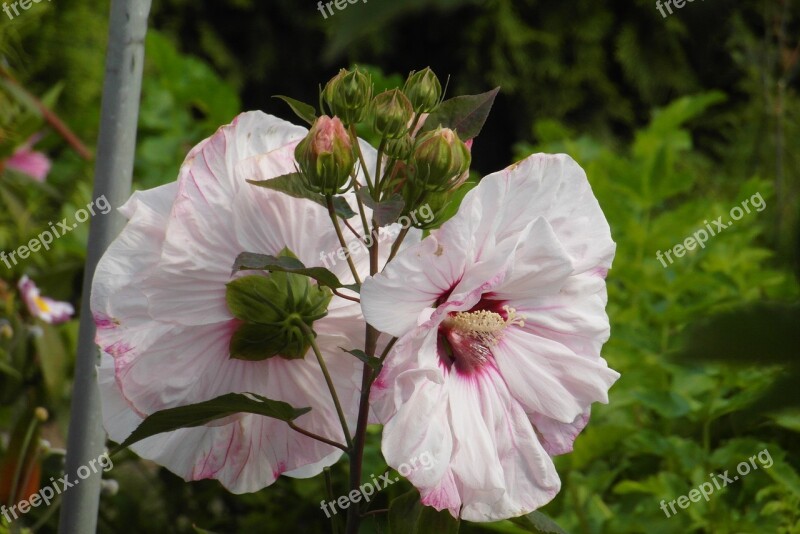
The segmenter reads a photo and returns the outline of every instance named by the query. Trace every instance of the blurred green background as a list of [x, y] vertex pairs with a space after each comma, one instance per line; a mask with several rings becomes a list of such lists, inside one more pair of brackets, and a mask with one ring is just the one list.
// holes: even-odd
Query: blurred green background
[[[448, 95], [479, 93], [500, 85], [501, 93], [474, 150], [474, 171], [482, 176], [535, 152], [567, 152], [585, 168], [619, 247], [608, 281], [612, 335], [603, 354], [621, 374], [608, 406], [598, 406], [571, 454], [557, 459], [563, 490], [543, 511], [571, 533], [800, 533], [800, 366], [798, 362], [798, 198], [800, 167], [800, 1], [716, 0], [689, 3], [663, 18], [652, 1], [371, 0], [350, 5], [325, 19], [313, 2], [238, 0], [207, 2], [155, 0], [150, 19], [135, 174], [137, 189], [173, 181], [187, 150], [245, 109], [260, 109], [294, 121], [290, 109], [270, 95], [283, 94], [314, 103], [319, 86], [343, 66], [367, 65], [380, 83], [400, 84], [410, 70], [430, 65], [443, 80], [449, 77]], [[96, 145], [107, 30], [108, 2], [96, 0], [41, 2], [12, 20], [0, 11], [0, 163], [37, 131], [45, 134], [36, 147], [52, 160], [52, 170], [43, 184], [0, 164], [0, 250], [10, 251], [91, 200], [92, 166], [42, 117], [31, 97], [41, 99], [91, 150]], [[0, 470], [0, 499], [10, 466], [31, 464], [44, 480], [61, 473], [78, 320], [54, 328], [26, 315], [14, 286], [27, 273], [51, 296], [78, 304], [88, 226], [81, 226], [51, 248], [9, 269], [0, 263]], [[129, 454], [118, 457], [101, 503], [99, 532], [189, 533], [195, 526], [215, 532], [328, 532], [328, 523], [318, 504], [324, 493], [322, 480], [283, 480], [256, 494], [233, 497], [213, 481], [190, 484]], [[660, 501], [670, 501], [766, 449], [773, 462], [667, 519]], [[758, 194], [767, 207], [747, 214], [707, 243], [664, 267], [656, 256]], [[29, 427], [35, 406], [47, 407], [51, 419], [37, 430], [51, 449], [21, 452], [12, 438]], [[55, 532], [58, 515], [53, 508], [33, 510], [23, 521], [38, 532]], [[525, 525], [507, 523], [463, 526], [462, 532], [528, 532]], [[376, 428], [364, 472], [383, 472]], [[395, 485], [378, 497], [378, 508], [406, 488]], [[381, 516], [366, 523], [364, 532], [385, 532]], [[344, 464], [334, 469], [343, 480]]]

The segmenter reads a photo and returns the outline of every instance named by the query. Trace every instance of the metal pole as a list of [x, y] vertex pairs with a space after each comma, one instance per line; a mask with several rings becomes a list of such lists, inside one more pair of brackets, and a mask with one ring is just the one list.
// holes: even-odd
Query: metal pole
[[[112, 206], [118, 207], [129, 197], [131, 186], [144, 54], [144, 43], [151, 0], [111, 0], [108, 43], [94, 185], [94, 199], [104, 196]], [[113, 210], [108, 214], [94, 217], [91, 222], [83, 288], [78, 347], [66, 460], [66, 473], [74, 482], [78, 469], [103, 454], [106, 436], [102, 427], [96, 372], [98, 353], [94, 343], [95, 327], [89, 306], [91, 286], [97, 264], [108, 246], [124, 225], [124, 218]], [[96, 532], [100, 490], [101, 473], [94, 474], [65, 491], [60, 516], [59, 534], [88, 534]]]

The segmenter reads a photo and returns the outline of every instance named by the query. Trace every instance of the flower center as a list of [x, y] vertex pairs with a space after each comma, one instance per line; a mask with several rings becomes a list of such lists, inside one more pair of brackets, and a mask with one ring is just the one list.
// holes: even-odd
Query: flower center
[[46, 301], [41, 298], [42, 297], [37, 296], [33, 298], [36, 305], [41, 311], [46, 313], [46, 312], [50, 311], [50, 308]]
[[524, 327], [524, 318], [517, 315], [516, 310], [504, 304], [502, 312], [489, 309], [474, 309], [470, 311], [453, 313], [442, 322], [439, 328], [439, 353], [442, 361], [448, 368], [454, 364], [457, 371], [464, 374], [470, 374], [478, 370], [486, 364], [491, 356], [491, 348], [497, 344], [508, 327], [514, 325]]

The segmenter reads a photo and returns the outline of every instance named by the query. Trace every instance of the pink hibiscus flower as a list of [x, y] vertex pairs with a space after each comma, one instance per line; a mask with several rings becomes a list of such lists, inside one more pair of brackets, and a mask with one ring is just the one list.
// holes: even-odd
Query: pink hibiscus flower
[[465, 198], [457, 215], [420, 243], [406, 249], [378, 275], [363, 282], [362, 306], [366, 319], [377, 328], [399, 338], [372, 390], [376, 418], [385, 423], [382, 448], [388, 463], [395, 468], [425, 452], [435, 457], [434, 469], [412, 471], [408, 478], [420, 491], [423, 503], [470, 521], [494, 521], [525, 514], [549, 502], [561, 487], [551, 456], [571, 451], [573, 440], [586, 424], [592, 402], [608, 402], [607, 391], [619, 376], [600, 356], [600, 349], [609, 336], [605, 278], [616, 250], [608, 225], [581, 168], [568, 156], [535, 155], [498, 173], [486, 177]]
[[[120, 209], [130, 222], [99, 263], [93, 285], [91, 304], [102, 354], [99, 377], [105, 426], [113, 440], [121, 443], [146, 416], [163, 409], [205, 401], [231, 392], [249, 392], [312, 410], [294, 421], [299, 427], [344, 444], [344, 434], [320, 368], [313, 353], [288, 357], [285, 353], [255, 362], [231, 357], [231, 338], [242, 325], [229, 308], [225, 297], [234, 260], [243, 251], [277, 255], [287, 248], [308, 266], [320, 265], [321, 253], [340, 248], [325, 207], [246, 183], [246, 179], [267, 179], [295, 171], [294, 149], [307, 130], [259, 112], [246, 112], [188, 153], [177, 182], [136, 194]], [[131, 447], [141, 456], [155, 461], [188, 480], [216, 478], [233, 493], [254, 492], [274, 482], [278, 476], [311, 477], [338, 459], [343, 451], [294, 431], [285, 422], [253, 414], [240, 414], [202, 426], [151, 437]], [[362, 363], [339, 348], [364, 346], [363, 319], [358, 303], [334, 296], [327, 308], [328, 314], [312, 324], [351, 429], [355, 428]], [[329, 268], [345, 283], [353, 281], [346, 262], [338, 262]], [[255, 273], [251, 271], [234, 275], [233, 280]]]
[[31, 315], [42, 320], [47, 323], [52, 324], [59, 324], [68, 321], [74, 314], [74, 308], [70, 303], [66, 302], [57, 301], [40, 295], [40, 291], [34, 282], [25, 275], [19, 280], [18, 288]]

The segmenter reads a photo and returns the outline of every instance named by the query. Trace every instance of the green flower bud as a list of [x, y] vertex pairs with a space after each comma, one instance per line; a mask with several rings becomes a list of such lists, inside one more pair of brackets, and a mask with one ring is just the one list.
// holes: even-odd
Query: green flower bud
[[438, 78], [429, 67], [417, 72], [411, 71], [404, 87], [403, 91], [410, 101], [415, 112], [422, 113], [429, 113], [437, 107], [440, 101], [442, 94], [442, 87]]
[[389, 156], [398, 160], [404, 161], [410, 158], [414, 149], [414, 139], [409, 135], [405, 135], [399, 138], [389, 140], [386, 144], [385, 152]]
[[355, 156], [350, 138], [342, 123], [338, 117], [321, 116], [315, 121], [306, 137], [298, 144], [295, 150], [295, 157], [306, 184], [311, 190], [327, 195], [332, 195], [344, 192], [349, 186], [349, 178], [355, 163]]
[[[312, 327], [313, 323], [327, 314], [327, 308], [332, 296], [331, 291], [312, 282], [310, 278], [297, 274], [281, 272], [272, 272], [268, 276], [260, 275], [243, 276], [227, 284], [226, 299], [229, 310], [241, 323], [229, 342], [230, 358], [251, 361], [260, 361], [278, 356], [287, 360], [304, 358], [310, 346], [310, 341], [304, 330]], [[281, 255], [293, 257], [291, 251], [285, 250]]]
[[439, 127], [435, 130], [426, 132], [417, 139], [414, 150], [414, 161], [415, 169], [411, 176], [415, 184], [430, 191], [445, 191], [453, 189], [459, 185], [469, 168], [471, 161], [471, 153], [466, 145], [453, 130]]
[[323, 92], [323, 97], [333, 115], [338, 116], [346, 126], [359, 123], [366, 117], [372, 96], [372, 82], [368, 75], [357, 67], [352, 71], [342, 70], [328, 82]]
[[411, 103], [405, 95], [398, 89], [393, 89], [377, 95], [373, 101], [374, 125], [376, 131], [380, 134], [388, 138], [392, 139], [400, 137], [408, 131], [410, 122], [413, 116], [413, 109]]

